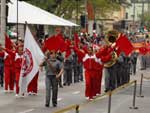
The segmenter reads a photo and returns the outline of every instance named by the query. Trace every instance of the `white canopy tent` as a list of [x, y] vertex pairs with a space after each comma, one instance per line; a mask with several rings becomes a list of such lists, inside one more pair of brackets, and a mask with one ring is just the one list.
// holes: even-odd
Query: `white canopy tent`
[[[65, 26], [78, 26], [78, 25], [73, 23], [69, 21], [54, 15], [55, 14], [52, 14], [44, 10], [30, 4], [26, 2], [22, 1], [18, 1], [18, 23], [23, 24], [25, 24], [26, 21], [28, 24], [33, 24], [48, 25]], [[17, 23], [17, 0], [11, 0], [12, 3], [9, 3], [9, 8], [8, 19], [8, 23]]]

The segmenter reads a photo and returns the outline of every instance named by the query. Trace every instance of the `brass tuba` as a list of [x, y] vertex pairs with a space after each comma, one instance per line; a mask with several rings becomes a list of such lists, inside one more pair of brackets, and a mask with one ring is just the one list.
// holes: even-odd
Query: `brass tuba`
[[[115, 42], [118, 37], [119, 33], [119, 32], [115, 30], [112, 30], [107, 33], [107, 38], [106, 36], [105, 41], [109, 46]], [[109, 61], [105, 63], [104, 62], [104, 67], [108, 68], [109, 67], [113, 66], [117, 61], [118, 57], [116, 52], [114, 50], [111, 55], [112, 55], [112, 59]]]
[[113, 51], [112, 55], [112, 59], [109, 61], [105, 63], [104, 62], [104, 67], [107, 67], [105, 68], [113, 66], [116, 62], [118, 58], [118, 57], [115, 51]]

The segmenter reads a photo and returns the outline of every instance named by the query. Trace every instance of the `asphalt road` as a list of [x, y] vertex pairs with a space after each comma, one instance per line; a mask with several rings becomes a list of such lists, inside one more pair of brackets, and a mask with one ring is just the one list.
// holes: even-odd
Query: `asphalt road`
[[[81, 105], [79, 111], [79, 113], [108, 113], [108, 96], [103, 96], [102, 98], [98, 98], [93, 101], [87, 101], [84, 96], [84, 82], [76, 83], [78, 84], [73, 84], [70, 86], [64, 86], [64, 88], [59, 88], [58, 104], [57, 108], [53, 108], [51, 105], [49, 108], [45, 108], [44, 103], [45, 105], [45, 85], [44, 81], [45, 77], [42, 73], [39, 80], [39, 91], [37, 96], [31, 96], [25, 95], [25, 98], [17, 98], [15, 97], [15, 93], [5, 93], [3, 92], [3, 88], [0, 88], [0, 113], [53, 113], [71, 105], [77, 104]], [[143, 92], [144, 98], [142, 98], [136, 97], [136, 101], [135, 106], [139, 107], [138, 108], [137, 110], [133, 109], [129, 109], [130, 105], [132, 107], [133, 96], [133, 92], [134, 86], [132, 85], [128, 87], [123, 88], [123, 89], [116, 92], [112, 95], [111, 113], [149, 113], [150, 107], [150, 80], [144, 79], [143, 82]], [[131, 79], [133, 80], [137, 80], [138, 81], [137, 90], [137, 95], [139, 94], [139, 90], [140, 76], [142, 72], [144, 75], [145, 76], [150, 77], [150, 69], [148, 69], [144, 71], [139, 70], [139, 64], [138, 66], [138, 70], [136, 75], [135, 76], [131, 75]], [[75, 113], [75, 109], [70, 111], [64, 113]], [[104, 82], [102, 84], [103, 86], [102, 91], [104, 87]]]

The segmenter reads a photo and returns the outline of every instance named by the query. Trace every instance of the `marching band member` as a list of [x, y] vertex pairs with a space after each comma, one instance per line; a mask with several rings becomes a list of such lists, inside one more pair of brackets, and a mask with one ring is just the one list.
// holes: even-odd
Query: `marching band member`
[[[87, 99], [92, 100], [95, 95], [96, 97], [96, 93], [101, 93], [98, 91], [96, 91], [95, 86], [97, 87], [97, 85], [95, 85], [95, 73], [96, 59], [98, 58], [100, 64], [102, 65], [103, 62], [106, 62], [110, 60], [111, 59], [111, 55], [109, 54], [107, 54], [107, 55], [103, 57], [102, 54], [105, 52], [104, 49], [101, 49], [96, 53], [93, 52], [93, 48], [91, 47], [87, 48], [87, 50], [86, 50], [87, 52], [80, 50], [78, 48], [74, 47], [74, 50], [77, 54], [79, 59], [82, 59], [83, 65], [85, 69], [85, 86], [86, 84], [85, 93], [85, 97], [86, 95]], [[94, 92], [93, 90], [94, 88]]]
[[6, 51], [5, 50], [5, 49], [1, 47], [1, 49], [0, 56], [4, 58], [4, 84], [5, 82], [4, 91], [6, 92], [10, 92], [8, 91], [13, 92], [14, 88], [14, 80], [15, 76], [13, 72], [15, 71], [13, 71], [14, 67], [13, 69], [13, 64], [14, 56], [13, 58], [12, 54], [10, 54]]
[[7, 49], [4, 48], [2, 49], [14, 58], [14, 63], [15, 75], [16, 89], [16, 96], [18, 96], [19, 92], [19, 84], [20, 74], [22, 62], [23, 56], [23, 46], [18, 46], [18, 48], [17, 52], [15, 51], [14, 51]]

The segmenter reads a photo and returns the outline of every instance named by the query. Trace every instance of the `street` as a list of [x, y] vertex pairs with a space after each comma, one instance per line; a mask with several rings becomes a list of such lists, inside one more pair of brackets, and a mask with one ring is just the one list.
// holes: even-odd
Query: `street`
[[[63, 88], [59, 88], [58, 105], [56, 108], [52, 108], [52, 103], [49, 108], [44, 107], [45, 103], [45, 86], [44, 81], [45, 77], [42, 73], [39, 80], [39, 92], [37, 96], [29, 96], [27, 95], [23, 98], [17, 98], [15, 97], [15, 93], [4, 93], [2, 88], [0, 88], [0, 113], [51, 113], [55, 113], [55, 112], [71, 105], [78, 104], [80, 105], [79, 113], [107, 113], [108, 111], [108, 96], [104, 96], [101, 98], [97, 98], [96, 100], [90, 101], [90, 102], [85, 99], [84, 94], [84, 82], [76, 83], [78, 84], [73, 84], [70, 86], [64, 86]], [[136, 102], [135, 106], [139, 108], [137, 110], [133, 109], [129, 109], [129, 107], [132, 107], [133, 95], [133, 85], [132, 85], [114, 93], [112, 96], [112, 100], [111, 113], [148, 113], [149, 109], [150, 101], [150, 95], [149, 97], [150, 89], [150, 81], [145, 79], [143, 81], [143, 92], [144, 98], [136, 97]], [[149, 69], [148, 69], [144, 71], [139, 70], [139, 63], [138, 66], [137, 73], [135, 76], [131, 75], [131, 79], [133, 80], [137, 80], [138, 81], [137, 90], [137, 95], [139, 95], [139, 91], [140, 77], [141, 73], [148, 77], [150, 72]], [[71, 111], [65, 113], [75, 113], [75, 109]], [[104, 79], [102, 85], [103, 83], [102, 92], [104, 89]]]
[[[149, 113], [150, 109], [150, 0], [0, 0], [0, 87], [0, 113]], [[62, 74], [62, 78], [60, 80], [64, 86], [60, 86], [57, 91], [57, 80]], [[51, 88], [52, 88], [53, 97], [49, 103], [49, 97], [52, 97], [50, 93]], [[29, 94], [25, 93], [26, 89], [28, 89]], [[43, 66], [45, 70], [41, 72]], [[19, 93], [24, 96], [22, 98]], [[78, 83], [72, 83], [72, 81], [76, 82]]]

